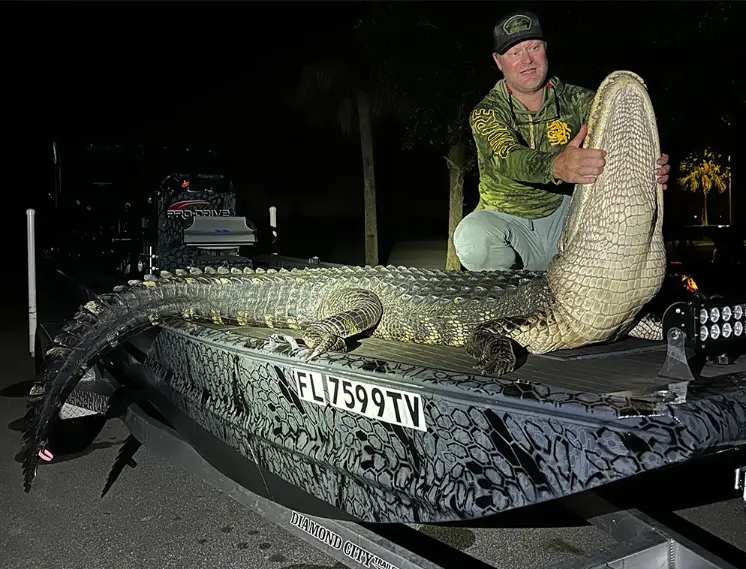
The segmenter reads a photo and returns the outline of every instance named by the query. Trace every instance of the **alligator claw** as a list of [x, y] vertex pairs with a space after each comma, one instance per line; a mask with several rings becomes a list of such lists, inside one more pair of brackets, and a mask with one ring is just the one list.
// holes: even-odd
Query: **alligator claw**
[[347, 347], [344, 339], [338, 336], [330, 334], [327, 334], [320, 337], [315, 338], [312, 340], [307, 338], [306, 343], [310, 346], [311, 350], [304, 360], [309, 361], [329, 352], [347, 352]]

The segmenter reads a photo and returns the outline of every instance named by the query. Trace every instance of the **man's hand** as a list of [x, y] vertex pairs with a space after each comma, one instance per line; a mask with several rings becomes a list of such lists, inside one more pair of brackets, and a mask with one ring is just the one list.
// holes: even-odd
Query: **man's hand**
[[657, 161], [657, 165], [662, 166], [656, 170], [656, 174], [658, 175], [657, 182], [662, 185], [662, 189], [665, 190], [667, 189], [667, 182], [669, 179], [669, 173], [671, 168], [668, 163], [669, 157], [665, 152]]
[[595, 182], [597, 176], [601, 174], [605, 166], [606, 151], [594, 149], [582, 149], [580, 146], [587, 133], [587, 125], [583, 124], [577, 134], [557, 156], [554, 160], [552, 166], [552, 175], [556, 178], [572, 184], [590, 184]]
[[[605, 160], [606, 152], [601, 150], [583, 149], [580, 146], [587, 133], [587, 125], [583, 124], [577, 134], [561, 153], [559, 153], [553, 162], [552, 169], [553, 176], [566, 182], [576, 184], [590, 184], [595, 182], [597, 176], [601, 174], [605, 166]], [[668, 163], [670, 157], [664, 153], [656, 162], [660, 167], [656, 169], [657, 181], [666, 191], [671, 167]]]

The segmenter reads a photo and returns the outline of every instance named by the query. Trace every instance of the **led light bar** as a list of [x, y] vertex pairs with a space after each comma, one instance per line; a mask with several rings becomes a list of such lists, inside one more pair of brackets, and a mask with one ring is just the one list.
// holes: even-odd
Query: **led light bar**
[[[731, 363], [746, 350], [746, 303], [740, 300], [727, 299], [720, 295], [707, 296], [699, 292], [695, 292], [689, 301], [677, 302], [668, 307], [663, 316], [663, 334], [668, 344], [667, 362], [661, 374], [670, 377], [674, 367], [685, 364], [687, 368], [703, 365], [708, 360], [721, 364]], [[677, 378], [684, 379], [680, 373], [676, 373]]]
[[708, 297], [700, 293], [695, 293], [691, 301], [672, 304], [666, 311], [663, 318], [664, 338], [670, 329], [677, 328], [685, 333], [687, 341], [687, 346], [698, 352], [705, 352], [721, 353], [733, 347], [743, 347], [746, 340], [746, 303], [730, 301], [719, 295]]

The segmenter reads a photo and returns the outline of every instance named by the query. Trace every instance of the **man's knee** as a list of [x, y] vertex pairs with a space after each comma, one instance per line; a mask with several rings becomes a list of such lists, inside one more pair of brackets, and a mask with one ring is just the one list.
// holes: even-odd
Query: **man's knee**
[[508, 242], [506, 222], [499, 216], [488, 210], [480, 210], [468, 214], [459, 224], [454, 233], [454, 248], [461, 263], [467, 270], [476, 271], [508, 269], [514, 266], [516, 259], [515, 252]]

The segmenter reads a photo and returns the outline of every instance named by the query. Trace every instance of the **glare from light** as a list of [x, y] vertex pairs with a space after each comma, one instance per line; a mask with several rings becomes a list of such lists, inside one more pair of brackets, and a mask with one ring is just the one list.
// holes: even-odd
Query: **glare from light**
[[724, 323], [722, 327], [722, 334], [723, 338], [727, 338], [731, 336], [732, 330], [730, 323]]

